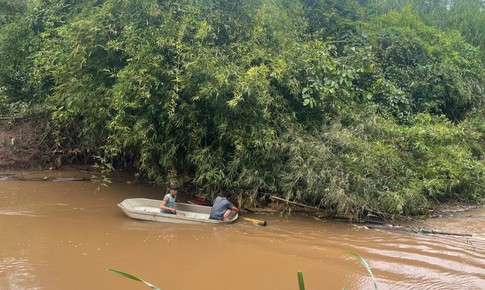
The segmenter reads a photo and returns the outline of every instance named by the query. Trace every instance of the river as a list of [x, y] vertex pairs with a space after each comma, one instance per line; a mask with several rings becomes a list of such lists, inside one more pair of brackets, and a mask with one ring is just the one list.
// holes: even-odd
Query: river
[[452, 233], [470, 233], [472, 237], [413, 233], [404, 231], [380, 230], [341, 222], [316, 220], [312, 216], [268, 214], [252, 214], [248, 217], [266, 220], [268, 224], [264, 228], [241, 218], [231, 225], [198, 224], [194, 225], [178, 225], [139, 221], [127, 217], [116, 205], [125, 198], [140, 197], [161, 199], [164, 190], [152, 186], [133, 183], [126, 177], [114, 177], [108, 188], [95, 181], [42, 181], [43, 177], [78, 178], [89, 177], [91, 174], [72, 169], [55, 172], [4, 172], [0, 185], [0, 289], [40, 289], [149, 289], [146, 285], [109, 272], [109, 268], [126, 272], [141, 278], [165, 290], [199, 289], [203, 290], [222, 289], [241, 290], [256, 289], [299, 290], [297, 272], [302, 271], [306, 289], [374, 289], [373, 279], [359, 260], [349, 252], [357, 253], [369, 263], [379, 289], [485, 289], [485, 210], [481, 208], [419, 223], [418, 226], [426, 226]]

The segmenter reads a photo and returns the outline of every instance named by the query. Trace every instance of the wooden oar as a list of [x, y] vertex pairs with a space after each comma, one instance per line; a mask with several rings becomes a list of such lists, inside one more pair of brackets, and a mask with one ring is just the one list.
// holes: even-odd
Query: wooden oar
[[260, 226], [264, 226], [263, 227], [267, 225], [267, 222], [263, 220], [260, 220], [256, 219], [243, 216], [242, 217], [243, 219], [247, 221], [252, 222]]

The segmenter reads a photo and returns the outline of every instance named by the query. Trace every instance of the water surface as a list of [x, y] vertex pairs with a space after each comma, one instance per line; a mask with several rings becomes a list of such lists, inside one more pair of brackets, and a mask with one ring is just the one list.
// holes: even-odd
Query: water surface
[[380, 289], [485, 289], [485, 210], [481, 209], [416, 224], [454, 233], [471, 233], [472, 237], [420, 234], [399, 231], [375, 230], [352, 224], [317, 220], [309, 216], [281, 216], [277, 214], [249, 215], [254, 218], [266, 220], [269, 225], [262, 227], [241, 219], [230, 225], [179, 225], [140, 221], [127, 218], [116, 205], [125, 198], [138, 197], [161, 199], [165, 190], [153, 186], [134, 184], [127, 177], [118, 178], [108, 187], [101, 186], [99, 182], [40, 181], [43, 177], [80, 178], [90, 176], [75, 170], [57, 172], [13, 172], [17, 176], [35, 181], [22, 181], [9, 178], [0, 182], [0, 289], [150, 289], [145, 285], [106, 271], [109, 267], [133, 274], [150, 282], [165, 290], [197, 289], [208, 290], [227, 288], [234, 290], [261, 289], [298, 290], [297, 271], [303, 271], [306, 289], [373, 289], [372, 279], [360, 262], [349, 251], [359, 253], [370, 264]]

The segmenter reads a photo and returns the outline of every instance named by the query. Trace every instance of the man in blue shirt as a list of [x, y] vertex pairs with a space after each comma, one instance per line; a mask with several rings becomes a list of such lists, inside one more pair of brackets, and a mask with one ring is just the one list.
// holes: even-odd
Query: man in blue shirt
[[214, 201], [209, 218], [209, 219], [220, 220], [224, 220], [228, 218], [232, 211], [233, 210], [239, 213], [240, 212], [238, 208], [233, 205], [228, 199], [232, 196], [232, 192], [227, 191], [225, 192], [224, 192], [223, 196], [218, 196]]

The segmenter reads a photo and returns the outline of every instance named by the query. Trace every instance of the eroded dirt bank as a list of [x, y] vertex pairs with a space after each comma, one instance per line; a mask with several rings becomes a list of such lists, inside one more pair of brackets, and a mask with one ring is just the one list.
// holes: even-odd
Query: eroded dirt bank
[[44, 169], [54, 165], [54, 162], [57, 157], [54, 145], [55, 143], [52, 136], [50, 126], [47, 120], [40, 118], [26, 120], [14, 118], [2, 118], [0, 121], [0, 169]]

